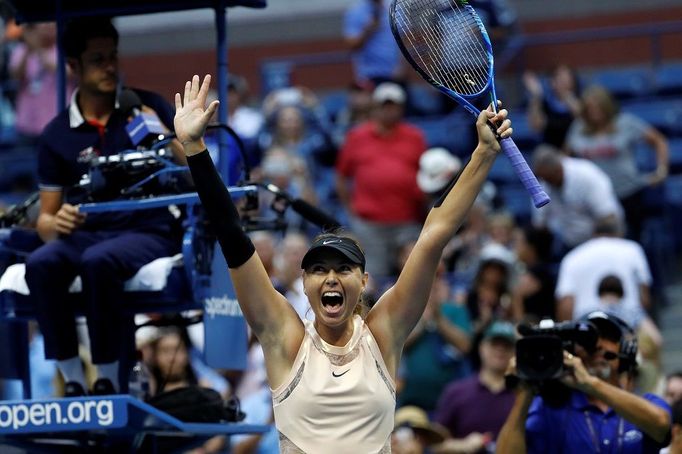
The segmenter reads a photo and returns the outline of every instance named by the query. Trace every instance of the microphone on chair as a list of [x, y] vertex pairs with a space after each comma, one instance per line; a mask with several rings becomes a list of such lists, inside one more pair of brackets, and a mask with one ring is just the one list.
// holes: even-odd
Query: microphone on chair
[[119, 108], [124, 114], [132, 116], [132, 120], [126, 125], [126, 130], [134, 146], [148, 147], [158, 140], [159, 136], [167, 134], [167, 130], [156, 115], [143, 112], [142, 107], [143, 104], [139, 96], [135, 91], [126, 88], [121, 91], [118, 98]]

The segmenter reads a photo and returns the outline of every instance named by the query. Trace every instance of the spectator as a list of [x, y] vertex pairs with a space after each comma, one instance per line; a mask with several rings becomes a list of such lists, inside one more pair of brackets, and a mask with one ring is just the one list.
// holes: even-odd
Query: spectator
[[[313, 205], [319, 204], [312, 184], [312, 179], [309, 174], [308, 167], [303, 159], [289, 153], [283, 148], [276, 146], [267, 151], [260, 167], [261, 178], [264, 183], [274, 185], [293, 199], [301, 199]], [[305, 231], [311, 226], [297, 213], [291, 209], [287, 209], [287, 203], [272, 192], [262, 192], [259, 199], [260, 215], [266, 218], [271, 218], [276, 214], [272, 211], [284, 211], [285, 230]]]
[[672, 421], [671, 442], [669, 447], [665, 448], [660, 451], [660, 454], [682, 454], [682, 400], [679, 399], [671, 404], [672, 408]]
[[275, 268], [274, 261], [275, 254], [276, 252], [277, 242], [273, 233], [266, 231], [251, 232], [250, 237], [260, 257], [264, 267], [269, 276], [273, 276]]
[[528, 226], [517, 231], [516, 244], [516, 254], [521, 265], [522, 270], [517, 278], [512, 290], [512, 309], [513, 319], [518, 322], [536, 323], [545, 318], [553, 319], [556, 315], [556, 307], [554, 294], [556, 285], [556, 273], [552, 259], [553, 235], [547, 228]]
[[417, 184], [421, 190], [429, 200], [429, 206], [433, 205], [446, 189], [455, 176], [462, 170], [462, 164], [461, 160], [446, 149], [441, 147], [427, 149], [421, 156], [419, 160], [419, 169], [417, 175]]
[[298, 233], [292, 232], [286, 234], [280, 244], [275, 257], [275, 280], [277, 287], [280, 291], [294, 308], [302, 320], [313, 319], [314, 315], [310, 309], [310, 305], [304, 291], [302, 274], [299, 266], [310, 245], [309, 239], [305, 235]]
[[[472, 372], [467, 356], [471, 347], [471, 326], [466, 307], [462, 304], [457, 304], [453, 299], [453, 295], [444, 273], [444, 262], [441, 263], [431, 290], [426, 308], [420, 320], [406, 341], [401, 362], [402, 375], [400, 378], [401, 386], [398, 393], [398, 406], [413, 405], [429, 412], [434, 410], [439, 396], [447, 383], [467, 376]], [[415, 243], [410, 241], [401, 250], [401, 263], [405, 262]]]
[[501, 54], [508, 43], [509, 39], [518, 31], [518, 18], [509, 1], [507, 0], [473, 0], [469, 3], [476, 11], [490, 37], [497, 54]]
[[264, 120], [262, 113], [258, 110], [248, 106], [249, 87], [245, 78], [233, 74], [228, 77], [227, 93], [228, 97], [227, 101], [228, 117], [228, 123], [240, 137], [246, 140], [250, 140], [255, 139], [263, 126]]
[[677, 371], [672, 373], [667, 376], [665, 388], [665, 394], [664, 396], [667, 402], [672, 405], [672, 403], [682, 400], [682, 371]]
[[400, 80], [402, 67], [398, 48], [390, 29], [386, 0], [356, 0], [345, 13], [343, 34], [347, 47], [352, 51], [353, 67], [356, 81], [362, 83], [371, 82], [376, 86], [383, 82]]
[[[620, 113], [616, 102], [610, 93], [604, 88], [599, 86], [591, 86], [584, 91], [581, 98], [582, 106], [580, 118], [570, 127], [566, 141], [566, 149], [576, 156], [591, 160], [603, 170], [610, 178], [615, 192], [623, 207], [628, 228], [628, 237], [639, 242], [643, 220], [647, 214], [643, 198], [643, 190], [648, 186], [654, 186], [664, 181], [668, 174], [669, 166], [669, 156], [668, 143], [662, 134], [644, 121], [628, 113]], [[648, 174], [641, 173], [637, 167], [635, 157], [635, 148], [642, 140], [655, 150], [657, 166], [655, 172]]]
[[510, 322], [495, 321], [486, 330], [479, 348], [481, 367], [477, 375], [449, 384], [439, 399], [433, 419], [448, 429], [452, 437], [434, 448], [434, 453], [465, 453], [494, 452], [494, 442], [514, 402], [514, 392], [505, 387], [505, 373], [508, 364], [514, 353], [516, 334], [514, 326]]
[[336, 156], [336, 150], [326, 129], [318, 121], [313, 121], [314, 117], [307, 117], [304, 108], [297, 104], [286, 104], [274, 111], [268, 119], [268, 124], [259, 137], [259, 145], [263, 151], [276, 147], [284, 150], [292, 156], [305, 162], [306, 168], [305, 174], [310, 178], [310, 182], [314, 187], [319, 199], [323, 203], [331, 198], [333, 190], [333, 166]]
[[[623, 375], [630, 379], [636, 370], [636, 344], [632, 342], [633, 335], [625, 323], [600, 312], [585, 318], [598, 326], [599, 336], [596, 349], [592, 354], [583, 349], [576, 349], [576, 355], [563, 351], [564, 366], [568, 372], [560, 381], [571, 390], [564, 404], [548, 405], [545, 396], [534, 397], [531, 387], [522, 383], [519, 388], [514, 405], [497, 440], [497, 454], [510, 454], [570, 452], [602, 452], [603, 446], [611, 452], [626, 452], [657, 453], [660, 448], [668, 444], [670, 431], [670, 408], [661, 398], [650, 394], [640, 396], [628, 391], [627, 386], [622, 386]], [[510, 362], [510, 372], [515, 374], [515, 367]]]
[[[488, 223], [488, 218], [490, 214], [490, 205], [487, 200], [479, 196], [472, 207], [462, 227], [448, 245], [446, 252], [446, 262], [448, 265], [448, 269], [453, 271], [468, 286], [471, 282], [478, 268], [483, 247], [489, 242]], [[483, 188], [484, 193], [486, 191], [488, 182], [487, 181]]]
[[645, 309], [651, 309], [650, 293], [651, 275], [644, 251], [638, 243], [621, 237], [622, 230], [616, 222], [599, 222], [595, 229], [594, 237], [571, 251], [561, 261], [557, 280], [556, 297], [558, 302], [557, 321], [576, 319], [588, 313], [601, 308], [598, 291], [601, 280], [610, 275], [616, 276], [622, 284], [623, 295], [618, 312], [626, 317], [627, 324], [637, 329], [646, 316]]
[[488, 220], [488, 226], [489, 242], [484, 248], [491, 245], [495, 245], [503, 247], [510, 257], [514, 257], [514, 241], [516, 229], [516, 223], [513, 216], [509, 213], [505, 211], [499, 211], [492, 214], [491, 215]]
[[396, 412], [395, 419], [394, 430], [391, 437], [391, 454], [425, 454], [431, 452], [430, 447], [442, 442], [448, 436], [447, 431], [444, 427], [430, 421], [426, 412], [420, 408], [415, 406], [407, 406], [399, 408]]
[[632, 309], [624, 305], [624, 292], [621, 279], [614, 275], [608, 275], [599, 282], [598, 293], [599, 304], [597, 310], [619, 317], [634, 328], [638, 336], [639, 350], [640, 356], [638, 373], [636, 379], [638, 389], [643, 392], [655, 392], [660, 391], [660, 384], [663, 377], [660, 360], [660, 353], [663, 342], [662, 335], [652, 320], [646, 314], [642, 319], [641, 312], [633, 314]]
[[573, 121], [580, 114], [579, 85], [579, 80], [575, 71], [565, 64], [559, 64], [552, 69], [548, 87], [546, 87], [538, 76], [531, 72], [524, 73], [523, 78], [524, 85], [529, 96], [528, 113], [528, 119], [530, 127], [541, 135], [541, 141], [560, 149], [563, 148], [568, 131]]
[[151, 391], [153, 395], [179, 388], [198, 384], [197, 374], [192, 367], [190, 360], [190, 342], [186, 332], [176, 328], [162, 328], [150, 345], [151, 349], [151, 362], [149, 368], [152, 376]]
[[547, 145], [539, 145], [533, 155], [533, 165], [535, 174], [542, 180], [544, 188], [552, 200], [552, 203], [533, 212], [533, 223], [537, 226], [546, 226], [557, 236], [563, 246], [563, 253], [590, 238], [597, 223], [604, 220], [622, 220], [622, 209], [614, 192], [610, 179], [594, 164], [586, 160], [562, 156], [557, 148]]
[[[501, 256], [491, 256], [482, 258], [467, 296], [467, 307], [474, 326], [475, 337], [480, 339], [480, 335], [492, 321], [499, 318], [508, 319], [510, 310], [509, 291], [511, 268], [511, 263]], [[474, 364], [478, 365], [477, 358]]]
[[373, 107], [372, 97], [373, 87], [372, 83], [353, 81], [349, 86], [347, 90], [347, 104], [339, 111], [334, 119], [334, 141], [336, 145], [341, 146], [347, 133], [354, 127], [371, 119]]
[[366, 249], [368, 271], [379, 278], [393, 274], [392, 265], [397, 262], [395, 255], [399, 245], [407, 238], [414, 238], [418, 234], [425, 211], [423, 195], [418, 186], [416, 178], [419, 166], [419, 158], [426, 148], [424, 136], [421, 131], [403, 120], [405, 93], [401, 87], [392, 83], [383, 83], [376, 88], [372, 98], [377, 107], [375, 118], [353, 129], [348, 135], [337, 162], [337, 194], [351, 216], [351, 229]]
[[[22, 42], [16, 45], [11, 54], [9, 65], [10, 76], [18, 82], [16, 102], [16, 122], [15, 126], [18, 134], [18, 144], [33, 147], [37, 145], [38, 137], [44, 128], [57, 113], [57, 75], [56, 71], [57, 47], [56, 27], [54, 23], [39, 23], [23, 25]], [[73, 88], [69, 83], [67, 96]]]
[[[37, 232], [46, 244], [36, 250], [27, 258], [26, 279], [45, 341], [46, 358], [58, 360], [58, 367], [66, 382], [66, 394], [70, 396], [84, 395], [86, 384], [78, 353], [74, 306], [70, 302], [68, 287], [78, 274], [82, 278], [93, 363], [97, 366], [99, 378], [92, 387], [95, 394], [111, 394], [119, 389], [119, 359], [121, 344], [120, 335], [122, 322], [121, 303], [124, 282], [135, 274], [140, 267], [159, 257], [171, 256], [180, 250], [181, 236], [180, 224], [167, 208], [127, 212], [93, 213], [86, 218], [74, 204], [81, 202], [67, 198], [67, 189], [78, 183], [82, 175], [88, 172], [90, 161], [101, 155], [111, 155], [133, 146], [125, 128], [128, 114], [116, 108], [119, 89], [118, 52], [118, 33], [108, 19], [88, 17], [73, 20], [64, 31], [63, 41], [68, 64], [80, 82], [69, 106], [50, 122], [41, 135], [39, 148], [40, 212], [37, 223]], [[163, 98], [151, 92], [135, 90], [148, 110], [156, 113], [167, 128], [172, 128], [173, 109]], [[170, 147], [175, 151], [181, 146], [174, 141]]]

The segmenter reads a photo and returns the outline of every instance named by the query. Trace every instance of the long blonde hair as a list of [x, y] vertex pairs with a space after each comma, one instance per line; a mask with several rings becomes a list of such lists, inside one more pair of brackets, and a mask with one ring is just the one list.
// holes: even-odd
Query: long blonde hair
[[589, 134], [592, 134], [598, 131], [599, 125], [592, 124], [588, 119], [585, 106], [588, 99], [594, 100], [604, 113], [606, 117], [606, 124], [611, 125], [618, 114], [620, 110], [618, 103], [611, 93], [604, 87], [599, 85], [591, 85], [584, 90], [581, 96], [581, 107], [580, 114], [584, 122], [585, 132]]

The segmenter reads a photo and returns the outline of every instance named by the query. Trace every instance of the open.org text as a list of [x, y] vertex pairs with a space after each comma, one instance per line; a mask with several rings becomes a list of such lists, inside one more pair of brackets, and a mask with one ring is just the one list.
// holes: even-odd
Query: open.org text
[[110, 426], [114, 420], [114, 408], [112, 400], [96, 400], [98, 401], [33, 402], [0, 404], [0, 428], [7, 428], [11, 427], [16, 430], [29, 426], [37, 427], [64, 424], [76, 425], [96, 423], [100, 426]]

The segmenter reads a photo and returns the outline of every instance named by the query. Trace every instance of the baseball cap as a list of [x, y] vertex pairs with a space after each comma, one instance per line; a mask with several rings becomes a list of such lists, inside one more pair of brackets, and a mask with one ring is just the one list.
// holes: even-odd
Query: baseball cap
[[354, 241], [347, 237], [332, 235], [326, 235], [314, 241], [304, 256], [301, 263], [301, 268], [305, 269], [310, 266], [317, 253], [326, 250], [333, 250], [342, 254], [349, 262], [360, 266], [364, 271], [365, 265], [365, 258], [364, 254]]
[[384, 82], [377, 86], [374, 91], [372, 97], [375, 102], [380, 104], [386, 102], [393, 102], [397, 104], [404, 104], [406, 97], [405, 91], [397, 84], [390, 82]]
[[421, 156], [419, 163], [419, 169], [417, 175], [417, 183], [420, 189], [425, 193], [434, 193], [444, 188], [452, 179], [462, 166], [461, 160], [457, 157], [451, 154], [447, 149], [441, 147], [437, 147], [426, 150]]
[[484, 332], [483, 339], [501, 339], [506, 340], [512, 343], [516, 341], [517, 336], [515, 327], [512, 323], [504, 321], [499, 320], [493, 322]]
[[409, 427], [416, 433], [420, 434], [425, 441], [429, 445], [443, 442], [447, 437], [447, 430], [442, 426], [436, 423], [430, 422], [427, 415], [424, 410], [416, 406], [403, 406], [396, 411], [394, 419], [394, 430], [403, 427]]

